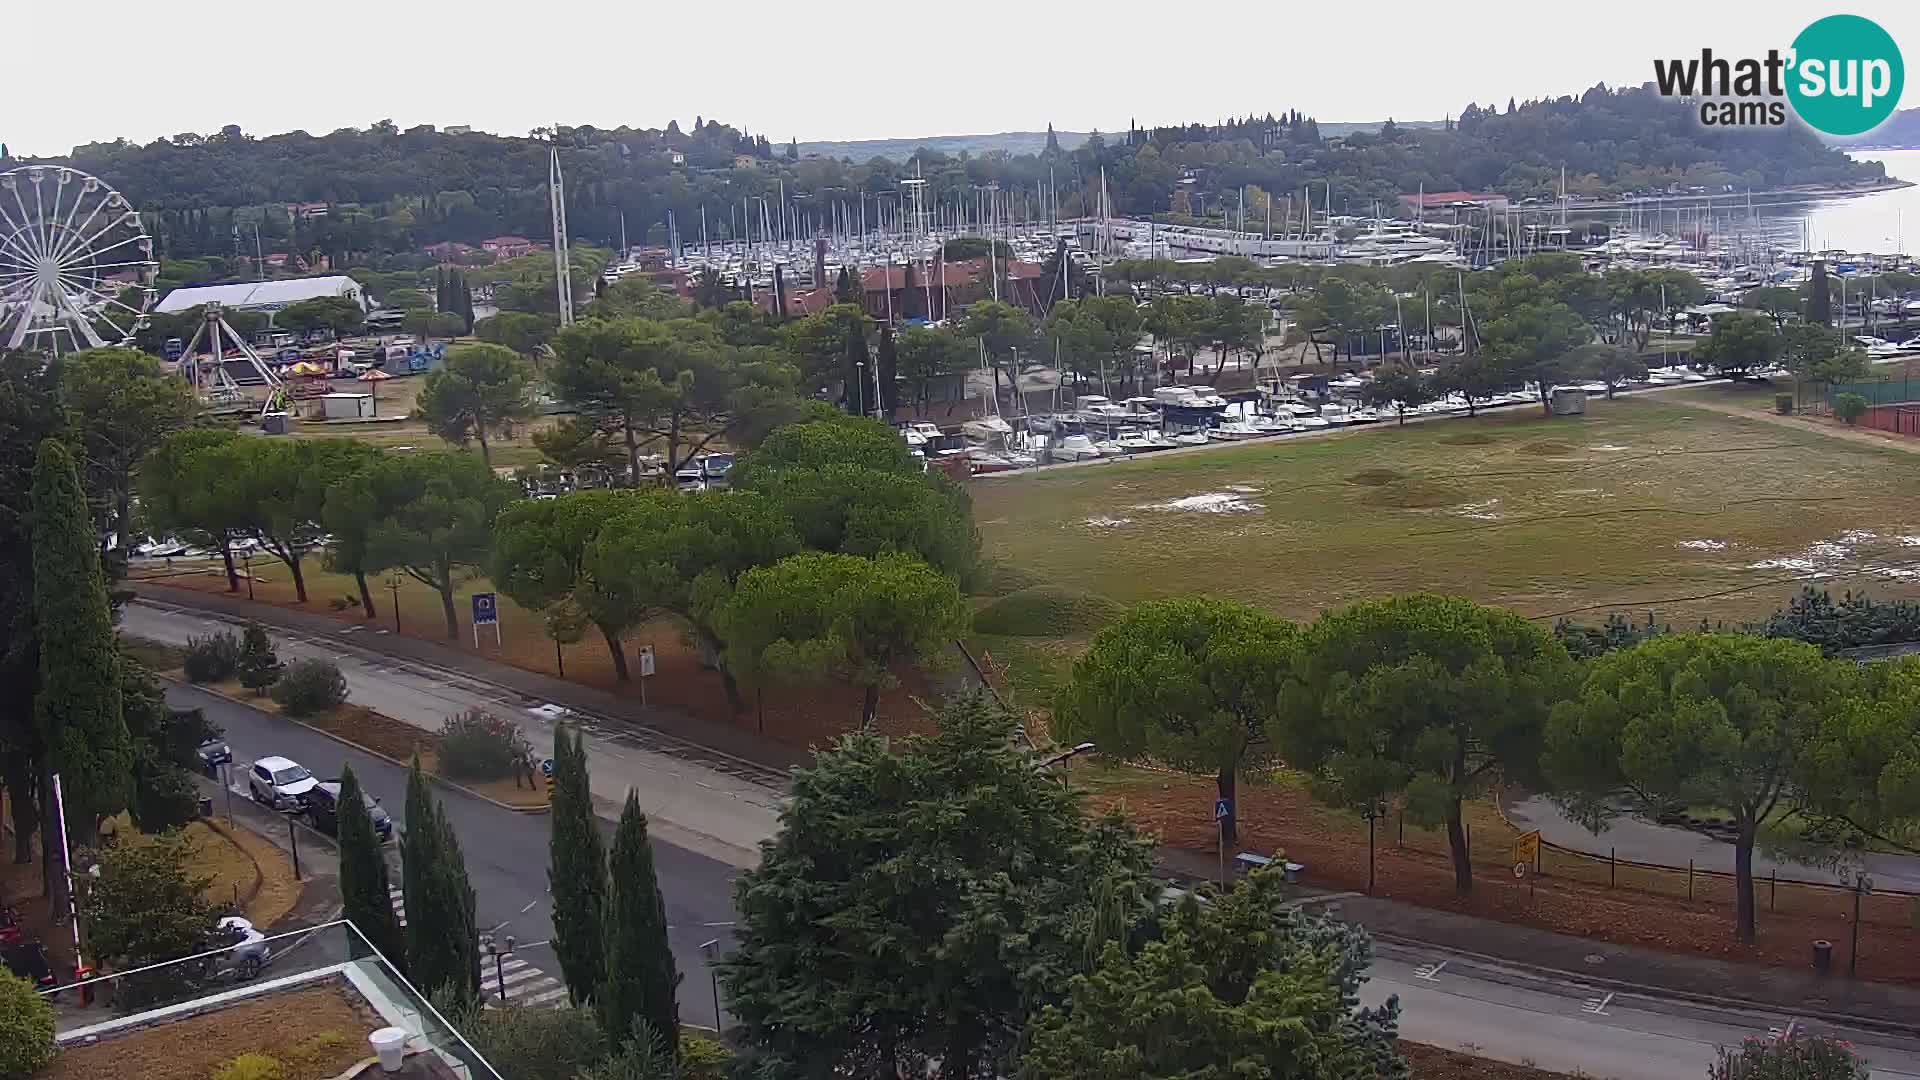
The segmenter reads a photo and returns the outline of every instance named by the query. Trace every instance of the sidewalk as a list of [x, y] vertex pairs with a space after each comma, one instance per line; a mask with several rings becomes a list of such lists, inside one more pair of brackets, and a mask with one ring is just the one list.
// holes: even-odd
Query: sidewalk
[[[1654, 997], [1669, 997], [1722, 1006], [1748, 1005], [1781, 1010], [1788, 1015], [1821, 1015], [1908, 1035], [1920, 1034], [1920, 988], [1846, 979], [1843, 967], [1824, 977], [1806, 969], [1734, 963], [1614, 944], [1343, 892], [1338, 898], [1338, 916], [1364, 927], [1381, 940], [1442, 953], [1452, 952], [1536, 972], [1562, 973], [1568, 981]], [[1155, 851], [1156, 866], [1169, 877], [1189, 881], [1216, 880], [1217, 862], [1204, 854], [1163, 846]]]
[[[338, 664], [348, 684], [350, 700], [422, 730], [437, 731], [448, 715], [474, 707], [515, 719], [538, 752], [551, 751], [555, 721], [564, 717], [578, 723], [586, 742], [597, 808], [604, 817], [617, 817], [629, 790], [636, 791], [657, 837], [740, 868], [757, 865], [759, 843], [777, 832], [787, 768], [798, 763], [797, 752], [746, 733], [707, 724], [664, 710], [647, 708], [605, 692], [525, 671], [431, 643], [389, 634], [375, 634], [357, 624], [219, 596], [155, 589], [124, 608], [120, 630], [129, 635], [176, 645], [249, 617], [274, 630], [282, 658], [326, 657]], [[680, 733], [723, 736], [698, 743]], [[755, 759], [733, 755], [734, 748], [755, 751]]]

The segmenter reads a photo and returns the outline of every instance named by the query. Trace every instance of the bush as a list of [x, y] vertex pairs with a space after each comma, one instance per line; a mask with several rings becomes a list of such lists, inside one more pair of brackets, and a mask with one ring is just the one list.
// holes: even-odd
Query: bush
[[455, 779], [494, 780], [508, 778], [529, 759], [532, 747], [515, 723], [479, 709], [470, 709], [450, 717], [443, 723], [437, 755], [440, 771]]
[[1826, 1036], [1797, 1035], [1770, 1040], [1750, 1036], [1737, 1051], [1720, 1048], [1718, 1061], [1710, 1068], [1709, 1080], [1868, 1080], [1869, 1068], [1854, 1054], [1849, 1043]]
[[679, 1040], [679, 1059], [682, 1075], [687, 1080], [719, 1080], [727, 1075], [734, 1054], [721, 1041], [698, 1032], [682, 1029]]
[[1794, 398], [1792, 394], [1775, 394], [1774, 401], [1776, 412], [1780, 415], [1791, 415], [1794, 410]]
[[28, 1077], [45, 1067], [55, 1056], [53, 1013], [50, 1004], [26, 981], [0, 969], [0, 1079], [9, 1080]]
[[1862, 395], [1855, 393], [1844, 393], [1835, 397], [1833, 401], [1834, 414], [1851, 426], [1868, 411], [1868, 403]]
[[153, 834], [182, 826], [198, 818], [199, 790], [194, 780], [186, 771], [171, 763], [153, 757], [150, 753], [142, 752], [136, 764], [136, 786], [128, 808], [134, 824], [143, 832]]
[[347, 701], [347, 687], [337, 665], [328, 660], [310, 659], [296, 662], [287, 668], [272, 688], [272, 698], [288, 714], [297, 717], [315, 715], [332, 709]]
[[281, 1062], [266, 1055], [251, 1052], [242, 1054], [215, 1069], [209, 1080], [286, 1080], [286, 1071]]
[[1054, 586], [1033, 586], [1012, 592], [984, 606], [975, 614], [974, 627], [979, 633], [1015, 636], [1056, 637], [1090, 632], [1118, 614], [1121, 606], [1105, 597]]
[[233, 677], [238, 670], [241, 654], [241, 642], [232, 632], [220, 631], [202, 638], [189, 638], [183, 664], [185, 676], [195, 684], [220, 682]]
[[257, 695], [264, 692], [281, 678], [284, 668], [278, 658], [266, 633], [258, 624], [249, 623], [244, 630], [238, 663], [238, 673], [241, 683]]
[[539, 1009], [535, 1008], [486, 1009], [456, 1007], [456, 1011], [445, 1013], [501, 1075], [520, 1080], [574, 1080], [583, 1071], [603, 1059], [609, 1051], [592, 1008]]

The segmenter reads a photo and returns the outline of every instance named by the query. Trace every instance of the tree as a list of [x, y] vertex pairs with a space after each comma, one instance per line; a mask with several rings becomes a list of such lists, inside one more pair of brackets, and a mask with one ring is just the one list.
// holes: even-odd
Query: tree
[[1868, 411], [1868, 403], [1864, 396], [1850, 392], [1840, 394], [1835, 397], [1832, 405], [1835, 416], [1841, 419], [1851, 427]]
[[99, 873], [80, 899], [80, 911], [92, 951], [113, 968], [123, 970], [160, 963], [201, 952], [215, 945], [215, 912], [203, 897], [210, 878], [194, 876], [189, 870], [198, 856], [194, 846], [184, 833], [146, 838], [143, 842], [111, 844], [99, 851]]
[[1176, 355], [1181, 361], [1180, 367], [1190, 371], [1194, 355], [1211, 340], [1212, 306], [1208, 298], [1182, 294], [1154, 298], [1144, 320], [1144, 326], [1154, 337], [1156, 342], [1168, 345], [1170, 364]]
[[55, 1020], [51, 1004], [30, 982], [9, 972], [0, 972], [0, 1077], [25, 1078], [37, 1075], [56, 1057]]
[[119, 660], [123, 713], [134, 755], [133, 785], [128, 810], [135, 826], [145, 833], [156, 833], [183, 826], [198, 817], [198, 788], [188, 770], [201, 767], [196, 750], [205, 740], [219, 736], [220, 728], [207, 722], [200, 709], [174, 710], [165, 703], [164, 694], [151, 672], [122, 650]]
[[1510, 382], [1534, 382], [1544, 411], [1550, 412], [1551, 386], [1565, 378], [1571, 367], [1569, 354], [1592, 339], [1593, 329], [1572, 308], [1554, 301], [1529, 300], [1495, 307], [1492, 316], [1481, 323], [1481, 339], [1490, 360], [1507, 372]]
[[[1476, 415], [1479, 404], [1493, 397], [1507, 381], [1507, 373], [1484, 353], [1461, 356], [1445, 365], [1434, 375], [1425, 379], [1434, 397], [1455, 393], [1466, 399], [1469, 417]], [[1404, 408], [1399, 419], [1404, 423]], [[1394, 370], [1406, 370], [1396, 364]]]
[[267, 634], [258, 623], [248, 622], [244, 629], [238, 667], [239, 682], [257, 696], [261, 695], [281, 677], [284, 666], [278, 658]]
[[644, 495], [633, 491], [579, 490], [553, 499], [515, 502], [501, 512], [495, 524], [490, 576], [498, 589], [528, 611], [541, 612], [566, 603], [600, 631], [610, 653], [618, 680], [630, 679], [622, 639], [649, 610], [632, 602], [631, 596], [600, 581], [587, 565], [588, 554], [602, 530]]
[[849, 735], [795, 774], [792, 800], [758, 865], [737, 880], [738, 949], [719, 969], [741, 1036], [784, 1075], [921, 1076], [936, 1058], [944, 1076], [1002, 1075], [1029, 1014], [1063, 993], [1067, 983], [1109, 939], [1128, 942], [1151, 916], [1160, 887], [1152, 880], [1147, 845], [1122, 817], [1088, 820], [1078, 796], [1040, 771], [1008, 735], [1019, 720], [981, 697], [948, 702], [935, 716], [936, 733], [887, 743], [874, 734]]
[[1797, 323], [1785, 328], [1782, 334], [1782, 363], [1801, 381], [1832, 384], [1858, 379], [1866, 373], [1869, 363], [1867, 353], [1852, 344], [1841, 331], [1815, 323]]
[[549, 878], [553, 929], [553, 946], [573, 1005], [582, 1006], [597, 999], [607, 975], [605, 913], [609, 886], [605, 853], [594, 808], [583, 739], [571, 733], [566, 725], [556, 725], [555, 736]]
[[364, 617], [373, 620], [375, 611], [367, 576], [371, 569], [368, 552], [372, 530], [379, 516], [379, 508], [366, 485], [351, 481], [379, 456], [370, 446], [363, 457], [347, 466], [352, 471], [334, 478], [323, 496], [321, 520], [331, 539], [324, 551], [324, 564], [330, 571], [351, 573], [355, 581]]
[[280, 440], [241, 438], [197, 451], [189, 463], [212, 487], [212, 493], [201, 505], [213, 512], [213, 523], [221, 523], [230, 509], [235, 523], [231, 532], [257, 540], [262, 548], [289, 568], [299, 603], [307, 602], [303, 560], [323, 531], [328, 488], [368, 459], [368, 447], [351, 439]]
[[1313, 774], [1315, 795], [1329, 802], [1365, 810], [1394, 795], [1402, 799], [1409, 818], [1446, 826], [1458, 892], [1471, 891], [1472, 873], [1460, 805], [1496, 777], [1515, 783], [1527, 781], [1537, 763], [1541, 736], [1551, 705], [1572, 693], [1577, 671], [1565, 648], [1546, 631], [1515, 614], [1452, 597], [1412, 593], [1326, 612], [1306, 631], [1290, 679], [1282, 691], [1273, 735], [1288, 762]]
[[624, 626], [656, 612], [674, 615], [685, 623], [704, 663], [720, 672], [729, 703], [736, 713], [743, 707], [719, 617], [740, 576], [754, 567], [770, 565], [802, 548], [792, 523], [773, 500], [751, 490], [680, 495], [665, 491], [648, 493], [625, 502], [620, 512], [604, 521], [582, 562], [585, 572], [605, 594]]
[[1800, 302], [1798, 293], [1795, 289], [1777, 286], [1763, 286], [1752, 290], [1740, 299], [1742, 304], [1765, 314], [1773, 321], [1776, 332], [1783, 331], [1787, 320], [1799, 312]]
[[1721, 374], [1736, 378], [1744, 377], [1774, 365], [1785, 350], [1783, 339], [1766, 316], [1750, 312], [1732, 312], [1715, 317], [1710, 337], [1696, 345], [1692, 354], [1694, 360], [1713, 368]]
[[226, 449], [241, 436], [232, 431], [215, 428], [191, 428], [169, 436], [147, 456], [137, 475], [141, 506], [150, 527], [157, 532], [176, 534], [203, 547], [220, 549], [230, 593], [241, 589], [232, 549], [233, 541], [246, 535], [241, 493], [234, 479], [222, 471], [233, 461]]
[[[605, 975], [596, 1004], [604, 1031], [630, 1032], [640, 1020], [653, 1032], [677, 1034], [679, 1027], [676, 992], [680, 980], [668, 941], [664, 902], [658, 886], [646, 819], [635, 792], [630, 789], [612, 842], [605, 907]], [[671, 1037], [663, 1039], [670, 1059], [678, 1048]]]
[[1237, 839], [1235, 804], [1238, 775], [1273, 764], [1276, 751], [1268, 736], [1278, 692], [1297, 636], [1293, 625], [1243, 605], [1211, 598], [1191, 597], [1141, 603], [1099, 630], [1075, 665], [1054, 709], [1063, 742], [1093, 741], [1104, 754], [1124, 760], [1150, 761], [1215, 776], [1219, 796], [1229, 807], [1220, 827], [1224, 844]]
[[1806, 321], [1824, 326], [1832, 326], [1832, 298], [1831, 285], [1824, 260], [1816, 259], [1812, 262], [1810, 278], [1807, 287], [1808, 292]]
[[768, 473], [793, 468], [818, 468], [838, 464], [857, 465], [882, 471], [919, 475], [921, 467], [902, 441], [887, 425], [871, 419], [839, 416], [780, 427], [761, 444], [737, 463], [731, 478], [736, 488], [757, 488], [771, 483]]
[[[970, 344], [947, 330], [917, 326], [907, 326], [895, 337], [898, 374], [906, 381], [909, 398], [917, 415], [924, 416], [935, 386], [961, 376], [974, 364], [974, 350]], [[949, 414], [956, 399], [949, 397]]]
[[511, 437], [516, 426], [528, 422], [535, 414], [531, 391], [533, 373], [527, 363], [509, 348], [490, 344], [456, 346], [448, 351], [443, 367], [428, 374], [415, 405], [428, 427], [435, 435], [464, 448], [470, 440], [478, 443], [483, 462], [491, 468], [489, 436]]
[[273, 324], [290, 331], [302, 333], [316, 329], [329, 330], [337, 337], [360, 332], [364, 326], [364, 312], [356, 301], [340, 297], [320, 297], [294, 303], [273, 314]]
[[1008, 303], [992, 300], [983, 300], [969, 305], [960, 327], [961, 335], [977, 339], [987, 361], [995, 372], [996, 394], [998, 390], [1000, 373], [1004, 370], [1014, 392], [1018, 392], [1017, 378], [1021, 369], [1017, 353], [1024, 349], [1030, 354], [1034, 351], [1033, 326], [1025, 311]]
[[1378, 1009], [1357, 1008], [1358, 991], [1370, 962], [1371, 943], [1364, 929], [1288, 907], [1278, 873], [1258, 872], [1204, 905], [1189, 893], [1164, 918], [1159, 937], [1133, 952], [1118, 943], [1108, 943], [1095, 970], [1073, 978], [1066, 1006], [1046, 1006], [1032, 1021], [1019, 1075], [1034, 1080], [1153, 1080], [1164, 1077], [1256, 1076], [1305, 1080], [1405, 1080], [1410, 1072], [1396, 1050], [1398, 999]]
[[561, 421], [546, 429], [534, 431], [531, 437], [535, 447], [546, 461], [562, 469], [574, 469], [586, 464], [605, 464], [608, 458], [608, 433], [591, 418], [575, 416]]
[[68, 423], [84, 461], [92, 495], [106, 502], [118, 553], [125, 558], [133, 532], [132, 490], [134, 472], [144, 458], [170, 434], [189, 425], [200, 407], [191, 387], [182, 379], [165, 374], [156, 358], [131, 348], [105, 348], [82, 351], [63, 358], [60, 365], [60, 386]]
[[1827, 661], [1816, 647], [1800, 642], [1723, 633], [1661, 635], [1594, 660], [1579, 694], [1556, 705], [1546, 733], [1542, 766], [1571, 815], [1596, 832], [1618, 812], [1614, 799], [1622, 790], [1649, 813], [1674, 804], [1715, 806], [1731, 815], [1735, 824], [1736, 935], [1747, 944], [1755, 939], [1752, 851], [1761, 824], [1786, 799], [1826, 716], [1858, 674], [1850, 661]]
[[1647, 367], [1635, 352], [1619, 346], [1595, 343], [1576, 349], [1572, 359], [1573, 368], [1577, 375], [1598, 380], [1605, 384], [1607, 398], [1612, 399], [1617, 386], [1624, 383], [1644, 381], [1647, 377]]
[[796, 360], [803, 385], [811, 389], [823, 388], [833, 382], [850, 378], [849, 342], [858, 341], [861, 349], [872, 328], [872, 320], [857, 303], [836, 303], [817, 313], [787, 324], [779, 330], [780, 343], [785, 352]]
[[428, 993], [449, 992], [461, 1000], [478, 1000], [480, 975], [475, 897], [468, 878], [458, 838], [429, 789], [417, 755], [409, 772], [405, 831], [401, 841], [403, 889], [407, 918], [405, 929], [407, 964], [410, 981]]
[[880, 690], [895, 683], [894, 665], [930, 661], [968, 625], [968, 608], [955, 582], [914, 556], [890, 552], [871, 559], [828, 553], [805, 553], [744, 572], [716, 621], [726, 645], [728, 668], [754, 685], [769, 681], [802, 682], [831, 677], [863, 689], [862, 727], [869, 730], [875, 723]]
[[[112, 618], [92, 525], [73, 459], [62, 442], [49, 438], [39, 445], [33, 472], [32, 588], [34, 617], [39, 643], [39, 682], [34, 708], [40, 742], [47, 750], [47, 772], [61, 775], [67, 831], [76, 845], [89, 846], [96, 840], [98, 819], [122, 810], [130, 793], [134, 756], [124, 719]], [[65, 878], [54, 845], [46, 845], [49, 870], [57, 884]]]
[[1407, 412], [1435, 398], [1437, 393], [1433, 383], [1413, 369], [1396, 365], [1382, 367], [1374, 372], [1374, 376], [1362, 392], [1363, 398], [1368, 405], [1378, 408], [1390, 408], [1394, 410], [1400, 424], [1404, 424]]
[[373, 826], [362, 789], [349, 764], [343, 764], [339, 783], [336, 836], [339, 847], [339, 878], [344, 917], [356, 927], [371, 946], [394, 965], [405, 965], [407, 955], [405, 939], [393, 912], [387, 863], [381, 842]]
[[965, 489], [938, 473], [916, 474], [882, 470], [854, 464], [838, 464], [821, 467], [754, 471], [752, 489], [766, 492], [797, 526], [802, 542], [816, 550], [868, 556], [891, 551], [913, 554], [965, 585], [973, 577], [978, 561], [979, 537], [972, 523], [970, 501]]
[[377, 510], [367, 539], [367, 567], [374, 570], [396, 568], [440, 593], [447, 638], [460, 636], [453, 589], [462, 581], [479, 573], [491, 554], [494, 519], [514, 498], [513, 485], [496, 477], [483, 463], [460, 453], [415, 453], [380, 458], [350, 483], [364, 487], [364, 495]]
[[498, 314], [473, 323], [473, 332], [482, 341], [504, 346], [530, 359], [540, 353], [557, 329], [557, 321], [541, 315], [514, 311], [503, 311]]

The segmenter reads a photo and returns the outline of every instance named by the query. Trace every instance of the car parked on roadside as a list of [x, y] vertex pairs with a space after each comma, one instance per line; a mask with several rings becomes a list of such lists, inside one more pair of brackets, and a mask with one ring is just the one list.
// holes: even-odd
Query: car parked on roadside
[[[305, 805], [307, 813], [314, 827], [330, 835], [337, 835], [340, 786], [339, 781], [323, 781], [318, 783], [307, 793]], [[392, 819], [380, 804], [378, 799], [363, 792], [362, 796], [375, 832], [382, 842], [391, 838], [393, 829]]]
[[210, 778], [217, 778], [219, 774], [219, 766], [233, 762], [233, 755], [227, 742], [221, 737], [216, 736], [200, 744], [197, 750], [197, 755], [202, 764], [203, 773]]
[[308, 769], [287, 758], [276, 755], [257, 759], [248, 773], [248, 786], [251, 797], [261, 803], [282, 810], [303, 807], [307, 796], [318, 782]]
[[231, 969], [238, 979], [252, 979], [271, 960], [272, 950], [265, 937], [249, 920], [236, 916], [220, 918], [217, 924], [218, 930], [225, 938], [230, 951], [216, 962], [220, 967]]

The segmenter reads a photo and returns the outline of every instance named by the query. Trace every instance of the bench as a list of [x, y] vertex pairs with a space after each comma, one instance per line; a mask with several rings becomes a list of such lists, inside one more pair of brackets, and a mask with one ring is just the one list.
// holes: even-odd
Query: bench
[[[1243, 875], [1272, 866], [1274, 860], [1270, 857], [1260, 855], [1256, 853], [1243, 851], [1235, 856], [1236, 867]], [[1282, 866], [1285, 880], [1290, 883], [1297, 882], [1306, 868], [1303, 864], [1287, 861]]]

